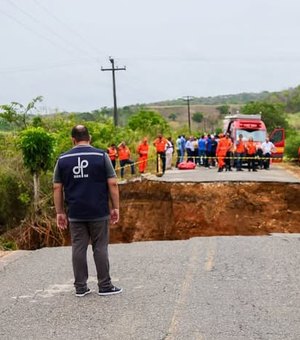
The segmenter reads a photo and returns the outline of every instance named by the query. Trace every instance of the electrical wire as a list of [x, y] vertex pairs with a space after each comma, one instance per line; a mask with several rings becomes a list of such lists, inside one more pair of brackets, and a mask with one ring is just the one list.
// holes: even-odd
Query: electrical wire
[[[9, 4], [10, 4], [14, 7], [19, 11], [39, 25], [41, 24], [42, 26], [54, 36], [59, 39], [64, 43], [64, 48], [68, 47], [76, 51], [77, 52], [78, 50], [87, 55], [86, 50], [85, 50], [80, 47], [76, 46], [68, 40], [66, 39], [56, 32], [48, 25], [43, 21], [38, 19], [30, 13], [26, 11], [22, 8], [18, 6], [15, 2], [11, 0], [7, 0]], [[94, 55], [92, 58], [89, 54], [89, 58], [90, 58], [94, 59]]]
[[92, 48], [97, 54], [101, 54], [105, 55], [107, 54], [100, 50], [99, 49], [96, 45], [92, 44], [89, 40], [76, 30], [70, 26], [68, 25], [58, 17], [52, 12], [43, 4], [42, 4], [37, 0], [33, 0], [34, 3], [47, 14], [53, 18], [54, 20], [65, 28], [70, 32], [76, 36], [78, 37]]
[[[57, 48], [57, 47], [60, 49], [63, 47], [59, 45], [54, 41], [34, 30], [25, 24], [21, 21], [10, 14], [0, 9], [0, 13], [7, 17], [27, 30], [28, 31], [36, 35], [40, 38], [49, 42], [49, 43]], [[70, 52], [68, 49], [68, 53]]]
[[91, 63], [83, 62], [85, 61], [73, 60], [66, 61], [68, 60], [65, 61], [60, 63], [56, 63], [51, 65], [44, 64], [46, 65], [40, 65], [15, 67], [2, 69], [0, 67], [0, 74], [10, 74], [14, 73], [33, 72], [37, 72], [42, 71], [59, 68], [65, 68], [72, 67], [75, 65], [81, 65], [85, 67], [94, 67]]

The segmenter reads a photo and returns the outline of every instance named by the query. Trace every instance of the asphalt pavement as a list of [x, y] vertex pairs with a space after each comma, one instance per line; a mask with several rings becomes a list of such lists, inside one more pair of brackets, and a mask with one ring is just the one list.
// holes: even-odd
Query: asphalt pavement
[[114, 244], [109, 246], [113, 283], [124, 288], [123, 294], [107, 297], [101, 297], [96, 294], [97, 285], [91, 250], [89, 249], [88, 258], [90, 269], [89, 285], [94, 293], [78, 299], [74, 294], [70, 247], [48, 248], [30, 252], [15, 252], [10, 255], [0, 258], [0, 339], [45, 339], [158, 340], [182, 339], [187, 340], [300, 340], [300, 234], [279, 234], [262, 237], [217, 237], [195, 238], [183, 241], [142, 242], [127, 244]]
[[179, 170], [175, 168], [166, 171], [162, 177], [158, 177], [153, 174], [148, 174], [144, 175], [145, 179], [166, 182], [272, 182], [295, 183], [300, 183], [300, 179], [291, 172], [277, 165], [271, 165], [270, 170], [259, 170], [256, 172], [249, 171], [245, 167], [242, 171], [238, 171], [234, 168], [230, 171], [225, 172], [225, 171], [218, 173], [216, 167], [211, 168], [197, 167], [193, 170]]

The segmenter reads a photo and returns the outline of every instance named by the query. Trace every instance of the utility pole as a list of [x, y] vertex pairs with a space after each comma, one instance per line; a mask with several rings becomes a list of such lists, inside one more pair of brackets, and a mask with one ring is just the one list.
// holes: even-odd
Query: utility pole
[[109, 61], [111, 62], [112, 66], [112, 68], [105, 68], [101, 67], [101, 71], [112, 71], [113, 87], [113, 94], [114, 108], [114, 112], [113, 116], [114, 120], [114, 126], [118, 126], [118, 118], [117, 107], [116, 88], [115, 75], [115, 71], [127, 70], [126, 69], [125, 65], [123, 68], [115, 67], [114, 60], [112, 57], [109, 57]]
[[193, 98], [189, 96], [185, 96], [184, 98], [183, 96], [183, 101], [184, 99], [187, 103], [188, 115], [188, 124], [189, 132], [191, 135], [191, 123], [190, 108], [190, 100]]

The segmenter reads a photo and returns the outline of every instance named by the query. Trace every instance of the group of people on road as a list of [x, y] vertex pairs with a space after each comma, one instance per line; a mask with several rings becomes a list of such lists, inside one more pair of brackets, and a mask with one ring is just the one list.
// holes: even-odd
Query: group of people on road
[[176, 168], [182, 162], [184, 161], [185, 153], [187, 154], [187, 161], [196, 163], [197, 165], [201, 166], [209, 167], [209, 162], [210, 160], [214, 166], [215, 163], [216, 151], [218, 143], [214, 135], [207, 134], [209, 135], [203, 135], [198, 138], [191, 136], [186, 140], [185, 135], [178, 136], [176, 143], [177, 158], [176, 163]]
[[237, 171], [243, 171], [242, 167], [243, 163], [247, 163], [248, 171], [256, 172], [258, 168], [268, 170], [270, 166], [270, 158], [273, 152], [276, 152], [276, 149], [274, 145], [267, 136], [266, 140], [260, 145], [258, 145], [254, 142], [252, 137], [250, 137], [245, 141], [242, 134], [238, 135], [238, 139], [234, 144], [228, 134], [221, 134], [218, 144], [216, 154], [218, 162], [218, 172], [222, 172], [225, 168], [225, 171], [231, 171], [233, 166], [235, 167]]
[[[155, 147], [157, 158], [157, 172], [164, 173], [166, 169], [170, 169], [172, 165], [172, 155], [174, 150], [174, 146], [171, 137], [167, 138], [163, 137], [160, 133], [154, 141], [153, 146]], [[135, 172], [135, 163], [131, 158], [131, 152], [125, 141], [123, 141], [118, 145], [112, 144], [108, 147], [107, 152], [110, 159], [115, 170], [117, 160], [119, 160], [120, 170], [120, 175], [122, 179], [124, 176], [126, 166], [130, 166], [132, 176]], [[144, 137], [137, 147], [136, 151], [138, 155], [137, 163], [138, 165], [140, 175], [146, 172], [147, 166], [150, 146], [146, 137]]]
[[[217, 165], [218, 172], [227, 171], [232, 171], [233, 166], [238, 171], [243, 171], [242, 166], [246, 163], [249, 171], [255, 171], [259, 168], [269, 169], [270, 165], [270, 158], [272, 154], [276, 149], [273, 143], [268, 138], [260, 145], [254, 142], [251, 136], [246, 141], [241, 133], [235, 144], [228, 133], [216, 136], [212, 134], [202, 135], [198, 138], [191, 136], [187, 139], [182, 135], [178, 136], [174, 144], [171, 137], [166, 138], [160, 133], [153, 142], [156, 152], [156, 167], [157, 173], [164, 174], [166, 169], [172, 169], [172, 156], [176, 148], [177, 157], [175, 165], [176, 167], [184, 161], [193, 162], [198, 166], [202, 166], [208, 169]], [[119, 145], [113, 144], [106, 150], [115, 169], [116, 163], [119, 159], [121, 179], [123, 178], [126, 166], [130, 167], [131, 174], [135, 174], [135, 163], [131, 158], [131, 151], [123, 140]], [[138, 145], [136, 151], [138, 155], [137, 161], [139, 173], [143, 174], [146, 171], [150, 147], [146, 136]]]
[[273, 143], [268, 138], [260, 145], [254, 142], [252, 137], [249, 137], [246, 142], [242, 134], [239, 135], [238, 140], [234, 143], [228, 133], [224, 134], [220, 133], [217, 137], [212, 134], [203, 135], [198, 138], [190, 136], [187, 140], [184, 135], [178, 136], [176, 143], [177, 158], [176, 163], [176, 167], [185, 160], [185, 154], [187, 162], [193, 162], [199, 166], [203, 166], [208, 169], [217, 165], [218, 167], [218, 172], [227, 171], [232, 171], [232, 167], [235, 167], [237, 171], [243, 171], [242, 167], [243, 163], [247, 163], [249, 171], [257, 171], [257, 168], [269, 169], [270, 165], [270, 158], [273, 152], [277, 152]]

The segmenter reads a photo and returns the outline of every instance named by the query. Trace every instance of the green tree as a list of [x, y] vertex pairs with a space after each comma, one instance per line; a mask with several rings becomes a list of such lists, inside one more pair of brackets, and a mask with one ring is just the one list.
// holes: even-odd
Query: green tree
[[128, 121], [128, 118], [133, 115], [137, 113], [141, 110], [141, 107], [138, 105], [134, 105], [136, 106], [124, 106], [123, 108], [119, 108], [118, 110], [119, 114], [119, 120], [120, 126], [125, 126]]
[[24, 165], [30, 172], [33, 176], [34, 196], [34, 210], [36, 214], [39, 206], [40, 178], [40, 174], [44, 171], [45, 172], [52, 166], [51, 162], [54, 144], [54, 138], [41, 127], [33, 127], [22, 131], [19, 137], [19, 141], [18, 145], [22, 152]]
[[222, 105], [221, 105], [216, 108], [220, 113], [221, 115], [225, 115], [229, 114], [230, 106], [226, 104]]
[[41, 117], [42, 116], [35, 116], [32, 121], [32, 126], [35, 127], [43, 127], [43, 121]]
[[153, 134], [157, 134], [159, 132], [163, 133], [165, 132], [169, 132], [170, 129], [168, 124], [166, 120], [157, 112], [149, 110], [142, 110], [135, 114], [129, 117], [128, 122], [128, 127], [133, 130], [138, 130]]
[[28, 123], [28, 118], [29, 114], [33, 112], [36, 108], [36, 104], [37, 102], [41, 102], [44, 98], [41, 96], [39, 96], [33, 99], [25, 106], [17, 102], [12, 102], [9, 104], [0, 105], [0, 118], [1, 118], [8, 123], [13, 125], [21, 129], [25, 129], [27, 127]]
[[177, 115], [179, 114], [176, 113], [172, 113], [167, 117], [173, 121], [175, 121], [177, 119]]
[[262, 119], [266, 125], [268, 132], [271, 132], [274, 128], [278, 127], [282, 127], [286, 129], [289, 127], [284, 110], [284, 105], [280, 103], [253, 102], [247, 104], [240, 109], [243, 114], [257, 114], [261, 113]]
[[266, 100], [269, 102], [274, 103], [281, 103], [284, 105], [286, 113], [287, 112], [294, 113], [300, 111], [300, 86], [296, 86], [298, 87], [288, 89], [283, 91], [270, 93]]
[[287, 101], [286, 106], [286, 110], [289, 112], [299, 112], [300, 110], [300, 86], [297, 87], [291, 91], [290, 92], [290, 97], [289, 95]]
[[81, 121], [95, 121], [96, 119], [95, 115], [93, 113], [89, 112], [82, 112], [77, 114], [77, 119], [79, 119]]
[[9, 123], [0, 116], [0, 131], [7, 131], [11, 130], [11, 127]]
[[204, 116], [202, 112], [196, 112], [192, 115], [192, 119], [195, 123], [196, 122], [200, 124], [203, 120]]

